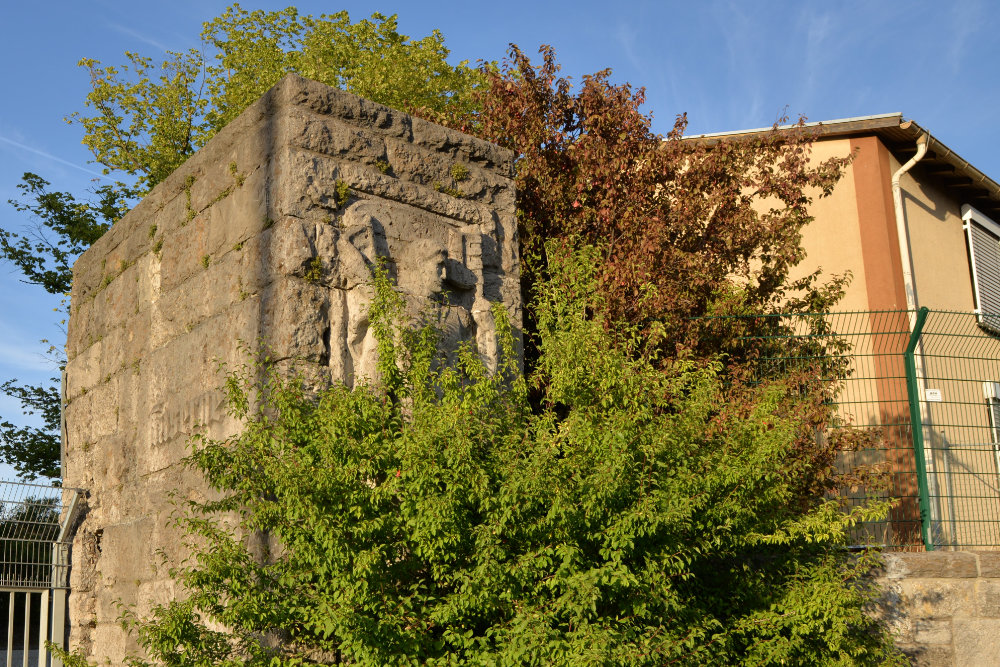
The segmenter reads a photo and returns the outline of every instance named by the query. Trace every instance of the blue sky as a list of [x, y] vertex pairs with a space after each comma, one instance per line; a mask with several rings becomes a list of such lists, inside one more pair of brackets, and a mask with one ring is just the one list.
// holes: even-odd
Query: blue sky
[[[734, 0], [636, 2], [574, 1], [493, 2], [396, 0], [383, 2], [297, 3], [300, 12], [316, 14], [347, 9], [355, 20], [376, 12], [398, 14], [401, 31], [415, 38], [440, 28], [455, 60], [501, 59], [511, 41], [533, 54], [540, 44], [552, 44], [565, 73], [575, 78], [610, 66], [614, 80], [647, 88], [647, 110], [655, 115], [655, 129], [666, 133], [678, 112], [689, 114], [689, 134], [769, 126], [784, 112], [819, 120], [901, 111], [995, 180], [1000, 180], [1000, 125], [996, 121], [1000, 98], [998, 82], [1000, 3], [978, 0], [883, 2], [878, 0], [829, 2], [738, 2]], [[65, 124], [62, 118], [82, 108], [89, 81], [77, 62], [83, 56], [120, 64], [127, 49], [157, 58], [165, 51], [198, 47], [201, 23], [221, 13], [229, 3], [201, 0], [145, 2], [111, 0], [7, 2], [0, 9], [0, 65], [4, 90], [0, 104], [0, 226], [13, 230], [28, 222], [7, 205], [23, 172], [33, 170], [59, 189], [83, 195], [100, 173], [80, 141], [80, 127]], [[9, 267], [0, 267], [0, 380], [13, 377], [37, 382], [53, 373], [37, 339], [61, 340], [56, 299], [21, 283]], [[243, 2], [245, 9], [279, 9], [288, 3]], [[16, 411], [11, 402], [0, 396], [0, 415], [10, 419]]]

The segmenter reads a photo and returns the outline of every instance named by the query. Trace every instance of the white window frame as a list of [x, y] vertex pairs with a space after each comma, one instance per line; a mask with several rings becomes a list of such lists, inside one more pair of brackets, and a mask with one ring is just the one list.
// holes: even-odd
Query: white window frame
[[1000, 474], [1000, 423], [998, 423], [998, 413], [1000, 413], [1000, 383], [996, 382], [983, 382], [984, 396], [986, 400], [991, 437], [991, 442], [994, 459], [997, 469], [997, 473]]
[[[966, 204], [961, 208], [964, 232], [965, 230], [970, 268], [973, 284], [973, 291], [975, 311], [979, 325], [993, 333], [1000, 334], [1000, 317], [996, 317], [1000, 312], [984, 314], [983, 301], [986, 300], [981, 292], [979, 273], [975, 252], [975, 243], [973, 237], [973, 225], [977, 225], [997, 238], [1000, 244], [1000, 225], [990, 218], [970, 205]], [[1000, 304], [1000, 289], [997, 294], [993, 295], [991, 301]]]

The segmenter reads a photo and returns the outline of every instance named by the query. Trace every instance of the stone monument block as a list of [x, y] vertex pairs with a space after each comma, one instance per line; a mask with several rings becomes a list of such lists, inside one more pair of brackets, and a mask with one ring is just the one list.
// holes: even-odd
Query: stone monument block
[[521, 321], [512, 152], [295, 75], [288, 75], [159, 185], [77, 261], [75, 265], [67, 346], [64, 483], [88, 491], [87, 507], [74, 542], [70, 600], [71, 644], [98, 660], [119, 664], [131, 645], [117, 623], [116, 599], [145, 610], [173, 595], [174, 587], [156, 552], [177, 548], [177, 537], [168, 526], [174, 490], [181, 499], [204, 497], [204, 481], [181, 465], [190, 433], [201, 424], [211, 437], [224, 437], [239, 427], [226, 413], [218, 362], [237, 365], [246, 359], [243, 343], [266, 342], [277, 361], [304, 364], [317, 376], [351, 386], [374, 374], [374, 345], [367, 319], [372, 265], [382, 258], [414, 313], [430, 304], [449, 341], [472, 340], [487, 363], [495, 363], [498, 353], [491, 304], [504, 303], [516, 328]]

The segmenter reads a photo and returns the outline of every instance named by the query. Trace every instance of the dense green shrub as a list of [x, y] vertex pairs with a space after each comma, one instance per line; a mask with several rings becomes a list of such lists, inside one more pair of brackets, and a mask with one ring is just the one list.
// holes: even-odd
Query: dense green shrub
[[[337, 384], [315, 396], [260, 361], [228, 376], [230, 403], [246, 429], [224, 443], [197, 438], [190, 463], [203, 472], [220, 499], [186, 506], [178, 519], [194, 555], [174, 570], [190, 596], [156, 609], [152, 619], [125, 615], [152, 662], [159, 665], [444, 664], [878, 664], [898, 661], [886, 634], [864, 614], [872, 592], [863, 582], [871, 561], [851, 558], [842, 548], [846, 527], [885, 510], [872, 505], [843, 515], [834, 503], [818, 499], [807, 505], [795, 501], [795, 473], [785, 462], [803, 424], [796, 417], [797, 394], [778, 381], [746, 390], [739, 402], [726, 401], [717, 366], [647, 359], [635, 330], [605, 327], [593, 282], [594, 252], [559, 253], [550, 280], [537, 286], [538, 362], [532, 378], [521, 376], [503, 309], [494, 311], [505, 352], [498, 372], [489, 373], [471, 348], [459, 350], [457, 364], [445, 365], [433, 327], [403, 328], [400, 301], [385, 276], [379, 276], [371, 317], [380, 344], [379, 381], [351, 390]], [[539, 408], [528, 407], [528, 382], [544, 393]]]

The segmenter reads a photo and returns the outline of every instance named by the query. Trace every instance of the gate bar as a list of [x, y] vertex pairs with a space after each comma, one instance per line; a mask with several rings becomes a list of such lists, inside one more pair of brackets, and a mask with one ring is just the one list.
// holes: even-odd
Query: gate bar
[[7, 646], [6, 667], [13, 667], [13, 648], [14, 626], [14, 591], [10, 591], [9, 594], [8, 619], [7, 636]]

